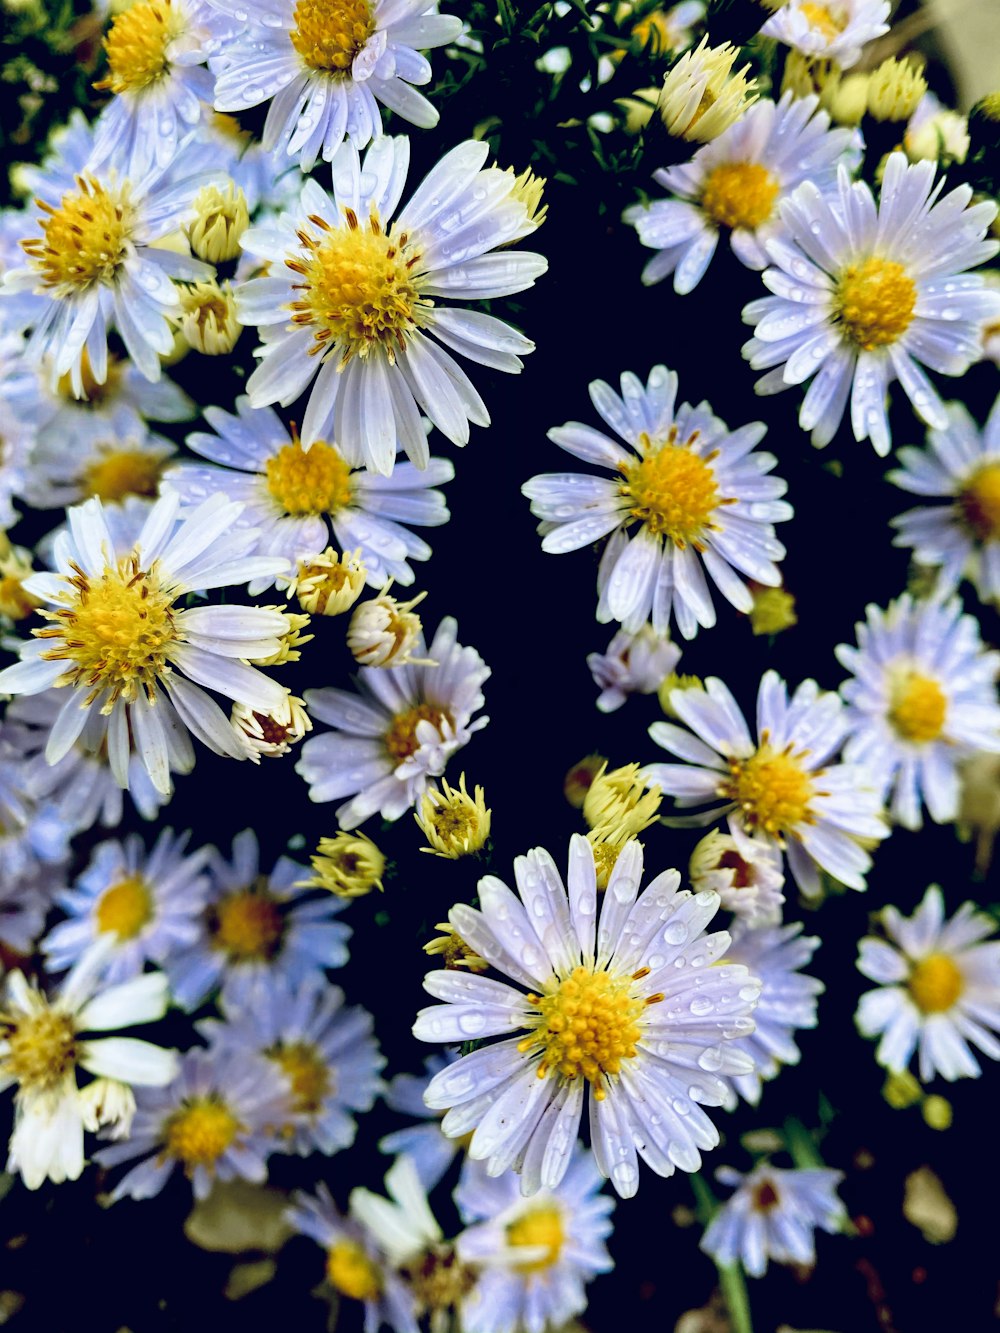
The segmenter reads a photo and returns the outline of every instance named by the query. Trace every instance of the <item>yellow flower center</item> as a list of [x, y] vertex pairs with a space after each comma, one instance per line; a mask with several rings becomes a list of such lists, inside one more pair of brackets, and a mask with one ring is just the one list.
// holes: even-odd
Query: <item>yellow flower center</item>
[[[604, 1076], [619, 1074], [623, 1060], [634, 1058], [641, 1033], [644, 1004], [658, 1001], [663, 996], [653, 996], [645, 1000], [631, 996], [633, 977], [618, 976], [579, 965], [547, 995], [528, 995], [528, 1001], [538, 1009], [532, 1034], [519, 1043], [521, 1053], [541, 1048], [542, 1056], [537, 1075], [544, 1078], [550, 1072], [571, 1080], [581, 1075], [594, 1085]], [[599, 1101], [605, 1096], [604, 1087], [595, 1085], [594, 1094]]]
[[293, 1112], [314, 1115], [319, 1111], [324, 1100], [334, 1088], [332, 1074], [316, 1047], [310, 1043], [301, 1042], [277, 1046], [266, 1052], [287, 1077], [291, 1086]]
[[211, 1096], [194, 1097], [169, 1118], [165, 1127], [165, 1151], [171, 1156], [182, 1162], [189, 1172], [200, 1165], [211, 1170], [234, 1140], [243, 1126], [225, 1104]]
[[138, 449], [124, 450], [104, 453], [88, 465], [83, 474], [82, 489], [86, 497], [97, 497], [107, 503], [117, 503], [131, 495], [155, 497], [158, 491], [159, 481], [165, 462], [161, 457]]
[[846, 15], [842, 16], [840, 12], [835, 13], [830, 6], [819, 3], [804, 3], [799, 7], [799, 11], [807, 20], [810, 26], [830, 42], [842, 33], [846, 26]]
[[714, 470], [711, 465], [712, 454], [706, 460], [695, 453], [691, 447], [697, 438], [697, 432], [682, 444], [677, 444], [677, 428], [672, 426], [667, 441], [657, 447], [644, 435], [640, 437], [641, 458], [621, 465], [624, 479], [620, 489], [631, 505], [631, 517], [643, 523], [654, 534], [664, 534], [681, 549], [690, 542], [700, 549], [700, 537], [711, 524], [712, 515], [719, 505], [732, 502], [720, 498]]
[[389, 755], [399, 763], [413, 754], [419, 749], [420, 743], [416, 735], [416, 728], [421, 721], [429, 721], [439, 730], [445, 722], [450, 724], [452, 720], [448, 712], [430, 703], [424, 702], [394, 716], [385, 734], [385, 745]]
[[450, 1311], [457, 1311], [462, 1300], [475, 1283], [472, 1271], [461, 1263], [453, 1245], [444, 1245], [424, 1253], [402, 1267], [401, 1272], [412, 1292], [418, 1318], [425, 1312], [431, 1312], [431, 1326], [437, 1328], [440, 1322], [433, 1316]]
[[316, 441], [307, 452], [297, 438], [266, 461], [266, 485], [271, 496], [285, 513], [293, 516], [333, 514], [350, 504], [352, 497], [351, 468], [336, 448], [322, 441]]
[[559, 1259], [565, 1236], [561, 1211], [554, 1203], [536, 1208], [508, 1226], [506, 1230], [507, 1243], [512, 1247], [546, 1247], [546, 1253], [541, 1257], [532, 1261], [513, 1265], [516, 1272], [525, 1273], [540, 1272], [554, 1265]]
[[959, 968], [950, 956], [936, 952], [914, 964], [906, 984], [914, 1003], [925, 1014], [941, 1013], [952, 1008], [964, 990], [964, 978]]
[[336, 1242], [328, 1251], [326, 1267], [327, 1278], [332, 1286], [341, 1294], [360, 1301], [374, 1301], [382, 1289], [381, 1273], [359, 1243], [353, 1240], [345, 1239]]
[[58, 623], [32, 632], [38, 637], [58, 641], [41, 655], [46, 659], [67, 661], [67, 671], [58, 683], [91, 688], [90, 700], [109, 690], [111, 703], [120, 697], [133, 702], [141, 689], [153, 700], [156, 680], [168, 672], [167, 653], [178, 638], [173, 613], [174, 593], [161, 585], [155, 563], [148, 572], [140, 569], [136, 555], [124, 557], [93, 581], [80, 570], [66, 579], [68, 604], [55, 611], [41, 610], [42, 617]]
[[45, 1092], [58, 1086], [76, 1064], [76, 1028], [73, 1019], [46, 1006], [26, 1016], [8, 1017], [0, 1012], [0, 1039], [6, 1040], [8, 1048], [5, 1055], [0, 1055], [0, 1072], [18, 1082], [22, 1088], [34, 1092]]
[[417, 324], [422, 300], [410, 270], [419, 262], [419, 254], [407, 254], [407, 234], [394, 239], [383, 231], [377, 214], [373, 212], [365, 229], [351, 209], [345, 212], [346, 227], [332, 229], [321, 219], [311, 218], [323, 234], [318, 238], [304, 230], [299, 235], [309, 253], [306, 258], [289, 257], [285, 265], [302, 276], [301, 297], [291, 305], [293, 323], [313, 326], [317, 352], [335, 344], [342, 348], [344, 364], [354, 355], [365, 357], [381, 349], [392, 362], [396, 351], [405, 349], [405, 336]]
[[891, 724], [899, 736], [908, 741], [919, 743], [930, 742], [940, 737], [946, 720], [948, 700], [939, 683], [934, 679], [912, 671], [901, 678], [893, 690], [888, 718]]
[[917, 298], [916, 286], [902, 265], [894, 261], [873, 256], [861, 262], [848, 266], [838, 280], [835, 299], [835, 308], [848, 338], [860, 349], [869, 350], [894, 343], [904, 334], [913, 320]]
[[130, 251], [133, 220], [127, 184], [112, 194], [94, 179], [77, 176], [77, 192], [67, 192], [56, 209], [40, 200], [37, 205], [49, 216], [41, 221], [42, 237], [23, 241], [22, 246], [39, 272], [43, 287], [81, 289], [96, 283], [111, 284]]
[[102, 933], [113, 933], [121, 940], [134, 939], [152, 917], [153, 901], [149, 888], [143, 879], [137, 876], [127, 878], [113, 885], [102, 894], [96, 906], [95, 913], [98, 930]]
[[138, 0], [115, 18], [104, 41], [109, 67], [109, 75], [94, 86], [100, 89], [108, 89], [117, 94], [140, 91], [162, 78], [168, 70], [168, 47], [183, 32], [184, 16], [172, 6], [171, 0]]
[[276, 953], [283, 937], [285, 925], [279, 903], [268, 890], [264, 881], [226, 895], [216, 904], [211, 925], [215, 947], [227, 952], [233, 960], [269, 959]]
[[994, 461], [982, 465], [974, 471], [958, 495], [958, 502], [965, 522], [981, 542], [1000, 540], [1000, 462]]
[[755, 1211], [766, 1213], [771, 1211], [779, 1205], [780, 1201], [779, 1195], [773, 1184], [767, 1180], [762, 1180], [754, 1187], [752, 1195], [752, 1203]]
[[293, 15], [294, 26], [290, 34], [292, 45], [310, 69], [343, 75], [348, 74], [355, 58], [360, 53], [375, 30], [375, 20], [371, 0], [299, 0]]
[[759, 830], [771, 837], [778, 837], [811, 818], [810, 804], [815, 793], [811, 776], [801, 766], [800, 760], [787, 751], [777, 752], [765, 743], [747, 759], [730, 761], [730, 775], [719, 791], [739, 806], [745, 823], [753, 831]]
[[722, 163], [710, 172], [703, 187], [701, 204], [706, 213], [718, 224], [732, 229], [739, 228], [756, 229], [772, 216], [779, 189], [778, 181], [764, 165], [754, 162]]

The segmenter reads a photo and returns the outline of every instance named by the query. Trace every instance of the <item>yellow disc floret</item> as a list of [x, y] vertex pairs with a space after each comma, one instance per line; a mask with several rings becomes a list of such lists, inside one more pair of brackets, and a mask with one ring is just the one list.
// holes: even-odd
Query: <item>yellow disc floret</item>
[[46, 1004], [32, 1013], [9, 1020], [0, 1011], [0, 1040], [6, 1043], [6, 1052], [0, 1055], [0, 1074], [17, 1082], [21, 1088], [33, 1092], [43, 1092], [56, 1088], [76, 1064], [76, 1028], [71, 1016], [53, 1010]]
[[333, 1088], [332, 1074], [314, 1044], [303, 1042], [278, 1045], [265, 1053], [277, 1064], [288, 1080], [291, 1087], [292, 1111], [299, 1114], [314, 1115], [320, 1110], [324, 1099], [329, 1095]]
[[755, 229], [772, 217], [779, 190], [778, 181], [763, 164], [754, 162], [722, 163], [709, 173], [703, 186], [701, 204], [706, 213], [718, 224], [732, 229], [739, 228]]
[[421, 721], [427, 721], [440, 730], [445, 723], [450, 725], [452, 720], [447, 711], [431, 703], [424, 702], [395, 715], [383, 738], [389, 755], [400, 764], [417, 751], [420, 743], [416, 735], [416, 728]]
[[331, 1285], [342, 1294], [359, 1301], [374, 1301], [382, 1289], [382, 1276], [375, 1264], [358, 1242], [345, 1238], [334, 1243], [328, 1251], [326, 1266], [326, 1276]]
[[730, 774], [721, 787], [721, 793], [735, 802], [742, 813], [744, 822], [753, 831], [760, 831], [772, 837], [779, 837], [798, 825], [811, 819], [810, 805], [815, 792], [811, 775], [803, 768], [799, 758], [787, 750], [779, 752], [764, 744], [746, 760], [730, 759]]
[[351, 468], [336, 448], [322, 441], [316, 441], [307, 452], [297, 438], [266, 461], [266, 486], [271, 497], [286, 514], [297, 516], [332, 514], [337, 513], [351, 502], [353, 492], [350, 480]]
[[963, 520], [981, 542], [1000, 540], [1000, 459], [984, 463], [972, 473], [957, 496]]
[[911, 997], [923, 1014], [941, 1013], [952, 1008], [965, 988], [964, 978], [959, 967], [950, 956], [940, 953], [933, 953], [913, 965], [906, 984]]
[[864, 351], [895, 343], [905, 333], [913, 320], [917, 299], [917, 287], [902, 265], [895, 261], [873, 256], [845, 268], [836, 284], [835, 310], [850, 341]]
[[78, 289], [97, 283], [110, 284], [128, 255], [133, 219], [127, 185], [111, 192], [94, 179], [77, 176], [77, 191], [66, 192], [57, 208], [39, 200], [37, 205], [48, 216], [41, 221], [42, 238], [25, 240], [22, 244], [34, 267], [40, 272], [42, 285], [47, 288]]
[[937, 680], [911, 670], [901, 677], [893, 689], [888, 717], [891, 725], [902, 739], [916, 743], [925, 743], [938, 739], [943, 731], [947, 713], [948, 699]]
[[672, 427], [666, 441], [659, 444], [642, 435], [638, 445], [641, 455], [638, 460], [620, 465], [624, 478], [620, 490], [630, 503], [630, 517], [641, 522], [655, 535], [663, 534], [680, 548], [690, 544], [702, 550], [701, 540], [718, 505], [731, 502], [720, 497], [711, 455], [704, 459], [694, 449], [697, 433], [681, 444], [677, 443], [677, 428]]
[[523, 1273], [541, 1272], [558, 1262], [565, 1238], [562, 1210], [553, 1202], [536, 1207], [506, 1227], [506, 1237], [508, 1245], [515, 1248], [524, 1247], [545, 1247], [545, 1253], [539, 1258], [526, 1262], [513, 1264], [515, 1271]]
[[293, 27], [289, 35], [293, 46], [309, 69], [347, 76], [357, 55], [362, 51], [375, 29], [372, 0], [299, 0], [293, 14]]
[[167, 459], [147, 451], [126, 448], [116, 450], [108, 449], [100, 453], [84, 470], [81, 489], [86, 497], [97, 497], [107, 503], [118, 503], [131, 495], [154, 497], [158, 494], [159, 480]]
[[265, 883], [259, 883], [237, 890], [222, 897], [215, 907], [212, 933], [214, 946], [224, 951], [234, 960], [268, 959], [274, 956], [280, 946], [284, 933], [284, 920], [279, 903], [268, 890]]
[[846, 27], [846, 16], [840, 8], [820, 3], [806, 3], [800, 4], [798, 12], [808, 21], [810, 27], [828, 41], [836, 39]]
[[213, 1170], [218, 1161], [236, 1138], [242, 1127], [236, 1116], [220, 1099], [210, 1096], [194, 1097], [168, 1119], [164, 1132], [165, 1152], [181, 1162], [189, 1173], [200, 1166]]
[[109, 75], [94, 86], [100, 89], [108, 89], [117, 94], [140, 91], [162, 78], [169, 71], [168, 48], [184, 29], [184, 16], [170, 0], [138, 0], [115, 18], [104, 41], [108, 59]]
[[114, 934], [122, 941], [135, 938], [152, 917], [153, 902], [149, 887], [140, 876], [129, 876], [109, 887], [100, 897], [95, 908], [95, 919], [99, 932]]

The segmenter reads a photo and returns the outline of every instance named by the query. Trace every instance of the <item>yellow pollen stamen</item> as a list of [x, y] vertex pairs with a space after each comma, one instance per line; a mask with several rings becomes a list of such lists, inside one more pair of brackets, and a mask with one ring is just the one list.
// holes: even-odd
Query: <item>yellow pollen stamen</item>
[[741, 810], [744, 821], [751, 831], [760, 831], [771, 837], [779, 837], [788, 832], [796, 825], [811, 820], [810, 804], [815, 793], [811, 775], [804, 770], [799, 759], [788, 751], [777, 752], [765, 743], [747, 759], [730, 761], [730, 775], [721, 786], [720, 793], [735, 802]]
[[735, 162], [721, 164], [710, 172], [703, 187], [701, 199], [702, 208], [718, 224], [732, 229], [739, 228], [755, 229], [772, 217], [779, 190], [778, 182], [769, 170], [759, 162]]
[[512, 1247], [546, 1247], [546, 1253], [540, 1258], [528, 1262], [513, 1264], [514, 1271], [522, 1273], [542, 1272], [558, 1262], [565, 1238], [562, 1213], [558, 1205], [550, 1204], [537, 1207], [509, 1225], [506, 1229], [507, 1244]]
[[940, 953], [933, 953], [913, 965], [906, 985], [915, 1004], [925, 1015], [944, 1012], [952, 1008], [965, 989], [965, 982], [962, 972], [950, 956]]
[[39, 207], [48, 215], [40, 224], [44, 236], [23, 241], [22, 246], [40, 275], [43, 287], [81, 289], [96, 283], [110, 284], [125, 261], [129, 248], [133, 220], [127, 184], [111, 194], [95, 179], [77, 176], [78, 190], [65, 193], [57, 209], [39, 201]]
[[291, 1084], [292, 1111], [296, 1113], [314, 1115], [318, 1113], [324, 1100], [334, 1088], [332, 1074], [315, 1046], [309, 1043], [299, 1042], [275, 1047], [266, 1053], [280, 1068]]
[[620, 465], [624, 479], [619, 490], [631, 503], [631, 517], [642, 522], [654, 534], [665, 534], [680, 549], [691, 543], [697, 547], [718, 506], [728, 502], [720, 498], [715, 473], [710, 461], [699, 456], [692, 447], [698, 434], [678, 445], [676, 427], [672, 427], [667, 440], [658, 446], [643, 435], [639, 443], [642, 456], [638, 460]]
[[216, 947], [227, 952], [233, 960], [265, 959], [273, 957], [278, 950], [284, 933], [284, 922], [279, 903], [270, 893], [264, 884], [258, 883], [225, 895], [215, 906], [212, 925], [213, 942]]
[[983, 464], [971, 474], [957, 497], [964, 521], [981, 543], [1000, 540], [1000, 461], [991, 461]]
[[304, 450], [299, 440], [295, 439], [266, 461], [266, 484], [269, 494], [286, 514], [297, 516], [335, 514], [352, 502], [353, 489], [350, 480], [351, 468], [336, 448], [322, 441], [315, 442], [308, 451]]
[[917, 299], [917, 287], [902, 265], [895, 261], [872, 256], [862, 262], [848, 266], [840, 276], [836, 286], [835, 309], [849, 340], [864, 351], [894, 343], [905, 333], [913, 320]]
[[371, 0], [299, 0], [293, 15], [294, 26], [289, 35], [293, 46], [309, 69], [344, 76], [349, 74], [354, 60], [363, 49], [375, 30], [375, 20]]
[[328, 1252], [326, 1266], [327, 1279], [338, 1292], [358, 1301], [374, 1301], [382, 1290], [382, 1280], [378, 1269], [358, 1242], [346, 1239], [335, 1242]]
[[807, 20], [810, 26], [830, 42], [842, 33], [846, 26], [846, 16], [841, 17], [839, 13], [834, 13], [830, 6], [819, 3], [804, 3], [799, 7], [799, 11]]
[[912, 671], [905, 674], [893, 688], [888, 718], [896, 733], [903, 739], [916, 743], [925, 743], [938, 739], [943, 731], [947, 713], [948, 702], [947, 697], [938, 682], [932, 678]]
[[212, 1171], [219, 1159], [234, 1140], [242, 1127], [235, 1115], [219, 1100], [210, 1096], [194, 1097], [169, 1118], [165, 1127], [164, 1140], [166, 1153], [183, 1163], [189, 1174], [200, 1165]]
[[103, 453], [86, 467], [83, 475], [82, 489], [86, 497], [99, 497], [103, 502], [117, 503], [131, 495], [153, 497], [157, 495], [160, 477], [166, 462], [165, 458], [137, 449], [123, 449]]
[[418, 750], [420, 743], [416, 735], [416, 728], [421, 721], [428, 721], [440, 730], [444, 723], [451, 724], [452, 720], [448, 712], [430, 703], [425, 702], [417, 705], [394, 716], [385, 734], [384, 743], [390, 756], [400, 763]]
[[22, 1089], [33, 1092], [45, 1092], [58, 1087], [76, 1064], [76, 1029], [72, 1018], [47, 1006], [27, 1015], [10, 1018], [0, 1012], [0, 1039], [7, 1042], [7, 1053], [0, 1056], [0, 1073], [17, 1081]]
[[138, 0], [115, 18], [104, 41], [108, 59], [109, 75], [94, 85], [99, 90], [108, 89], [117, 94], [140, 91], [162, 78], [168, 71], [168, 47], [183, 32], [184, 16], [172, 6], [171, 0]]
[[95, 908], [95, 916], [98, 929], [101, 933], [113, 933], [121, 940], [134, 939], [152, 917], [153, 901], [148, 885], [139, 876], [130, 876], [109, 887], [101, 896]]

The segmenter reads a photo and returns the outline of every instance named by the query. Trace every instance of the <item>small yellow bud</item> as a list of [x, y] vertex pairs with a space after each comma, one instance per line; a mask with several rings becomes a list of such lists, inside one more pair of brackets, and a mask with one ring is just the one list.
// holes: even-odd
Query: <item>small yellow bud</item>
[[430, 665], [429, 659], [414, 657], [412, 653], [422, 645], [422, 624], [419, 616], [412, 610], [427, 594], [423, 593], [405, 603], [401, 603], [387, 593], [392, 580], [378, 596], [360, 604], [353, 613], [347, 633], [347, 644], [355, 659], [361, 666], [374, 667], [400, 666], [409, 663]]
[[424, 793], [415, 820], [431, 845], [420, 850], [449, 859], [454, 859], [480, 851], [489, 837], [491, 826], [491, 811], [485, 807], [483, 787], [475, 786], [473, 797], [467, 792], [464, 772], [457, 788], [451, 787], [445, 779], [441, 780], [442, 791], [430, 786]]
[[386, 867], [386, 858], [373, 842], [362, 833], [341, 831], [333, 838], [320, 838], [316, 853], [310, 860], [315, 877], [302, 883], [306, 886], [323, 888], [340, 897], [352, 898], [366, 895], [374, 889], [383, 890], [382, 878]]
[[[546, 178], [537, 177], [530, 168], [515, 177], [509, 198], [518, 201], [524, 206], [526, 215], [524, 226], [530, 230], [536, 230], [545, 220], [547, 213], [547, 205], [541, 204]], [[506, 168], [505, 174], [514, 176], [514, 168]]]
[[594, 779], [586, 793], [583, 805], [584, 818], [591, 829], [608, 825], [627, 830], [626, 836], [634, 836], [655, 822], [662, 800], [661, 789], [657, 785], [648, 789], [640, 774], [639, 764], [634, 763], [608, 772], [605, 763]]
[[195, 216], [186, 229], [192, 252], [200, 259], [215, 264], [232, 261], [240, 255], [240, 239], [249, 226], [249, 210], [243, 190], [230, 181], [224, 190], [215, 185], [204, 186], [192, 203]]
[[922, 1107], [922, 1113], [925, 1123], [934, 1130], [943, 1131], [951, 1127], [953, 1119], [953, 1110], [949, 1100], [939, 1095], [930, 1095], [925, 1098]]
[[860, 124], [867, 110], [870, 75], [863, 73], [852, 73], [832, 81], [825, 86], [820, 95], [822, 104], [835, 124], [846, 127], [855, 127]]
[[26, 549], [12, 545], [4, 532], [0, 531], [0, 616], [15, 622], [24, 619], [33, 613], [41, 603], [23, 588], [23, 581], [34, 573], [31, 553]]
[[923, 1090], [917, 1079], [910, 1072], [904, 1071], [899, 1073], [892, 1073], [888, 1075], [883, 1086], [882, 1093], [884, 1099], [893, 1109], [906, 1109], [920, 1102], [923, 1096]]
[[750, 618], [752, 631], [755, 636], [777, 634], [795, 625], [797, 621], [794, 596], [782, 587], [772, 588], [754, 584], [752, 591], [753, 603]]
[[732, 68], [739, 53], [736, 47], [728, 43], [710, 49], [706, 36], [694, 51], [685, 53], [672, 67], [665, 77], [658, 101], [659, 114], [668, 133], [691, 142], [708, 143], [737, 121], [756, 99], [756, 82], [745, 77], [750, 65], [733, 74]]
[[314, 615], [333, 616], [347, 611], [357, 600], [365, 586], [366, 570], [360, 556], [360, 548], [352, 553], [339, 554], [330, 546], [324, 552], [299, 561], [297, 574], [289, 586], [289, 594], [296, 596], [303, 609]]
[[571, 768], [566, 775], [563, 788], [566, 799], [573, 808], [582, 809], [587, 792], [598, 773], [602, 772], [607, 762], [603, 755], [593, 754], [585, 757]]
[[443, 933], [423, 946], [424, 952], [431, 956], [441, 956], [445, 968], [449, 970], [466, 969], [473, 972], [484, 972], [489, 966], [488, 962], [469, 947], [448, 922], [436, 923], [434, 928]]
[[672, 672], [661, 682], [657, 692], [658, 700], [663, 711], [668, 717], [674, 718], [678, 716], [671, 702], [671, 693], [676, 690], [703, 689], [702, 679], [694, 675]]
[[235, 299], [228, 281], [221, 286], [214, 280], [178, 287], [181, 304], [181, 314], [174, 317], [185, 340], [192, 349], [206, 355], [226, 355], [232, 351], [242, 332], [242, 326], [237, 319]]
[[927, 83], [922, 73], [911, 61], [888, 58], [870, 75], [867, 96], [869, 112], [874, 119], [884, 122], [899, 122], [909, 120], [927, 89]]

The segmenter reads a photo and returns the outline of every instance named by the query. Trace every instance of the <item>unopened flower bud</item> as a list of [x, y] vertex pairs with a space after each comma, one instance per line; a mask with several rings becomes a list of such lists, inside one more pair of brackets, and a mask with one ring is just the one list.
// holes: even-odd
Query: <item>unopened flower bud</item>
[[706, 36], [695, 50], [684, 54], [672, 67], [666, 76], [658, 100], [659, 114], [669, 134], [692, 142], [708, 143], [737, 121], [757, 97], [753, 93], [757, 83], [746, 78], [749, 63], [734, 74], [732, 68], [740, 51], [729, 43], [710, 49]]
[[180, 314], [175, 317], [185, 340], [192, 349], [206, 355], [225, 355], [231, 352], [239, 338], [243, 327], [237, 319], [235, 299], [230, 285], [227, 281], [221, 286], [213, 280], [178, 287], [181, 305]]
[[247, 744], [250, 758], [257, 764], [262, 757], [275, 758], [284, 755], [312, 729], [312, 722], [305, 710], [304, 701], [288, 692], [282, 705], [269, 713], [257, 711], [243, 703], [235, 703], [230, 722]]
[[485, 844], [491, 829], [491, 811], [485, 807], [483, 787], [475, 786], [473, 797], [467, 792], [464, 772], [457, 788], [452, 787], [442, 778], [440, 791], [430, 786], [424, 793], [414, 818], [430, 844], [421, 850], [449, 859], [457, 859], [461, 856], [478, 852]]
[[918, 67], [911, 61], [888, 58], [870, 75], [867, 96], [869, 114], [877, 121], [898, 122], [909, 120], [927, 90], [926, 80]]
[[204, 186], [193, 202], [195, 217], [186, 229], [192, 252], [200, 259], [215, 264], [231, 261], [240, 255], [240, 240], [249, 226], [249, 209], [243, 190], [230, 181], [224, 190], [215, 185]]
[[334, 838], [320, 838], [316, 855], [310, 858], [315, 877], [304, 882], [305, 885], [323, 888], [340, 897], [351, 898], [365, 895], [376, 889], [383, 891], [382, 877], [386, 867], [386, 858], [373, 842], [362, 833], [340, 831]]
[[371, 667], [401, 666], [407, 663], [430, 664], [429, 659], [413, 656], [414, 652], [423, 650], [422, 624], [419, 616], [412, 609], [427, 595], [423, 593], [405, 603], [399, 603], [384, 590], [380, 595], [359, 605], [353, 613], [347, 634], [347, 644], [355, 659], [360, 665]]
[[290, 584], [289, 593], [296, 596], [303, 609], [314, 615], [333, 616], [349, 610], [355, 603], [365, 587], [366, 569], [360, 557], [360, 549], [352, 553], [339, 554], [329, 546], [324, 552], [299, 561], [297, 574]]

